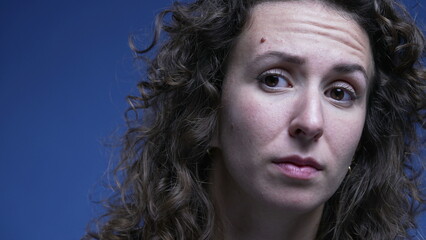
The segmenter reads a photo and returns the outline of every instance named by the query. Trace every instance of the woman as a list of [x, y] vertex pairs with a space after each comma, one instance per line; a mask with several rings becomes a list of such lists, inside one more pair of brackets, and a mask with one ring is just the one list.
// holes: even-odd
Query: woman
[[[424, 200], [416, 177], [423, 170], [412, 161], [419, 144], [416, 135], [416, 126], [425, 126], [425, 69], [419, 62], [424, 50], [424, 37], [403, 9], [395, 2], [388, 0], [342, 1], [334, 0], [308, 1], [200, 0], [190, 4], [175, 3], [172, 8], [161, 13], [158, 18], [155, 39], [148, 49], [135, 52], [142, 56], [158, 44], [161, 29], [168, 33], [168, 39], [161, 44], [155, 57], [149, 62], [147, 79], [139, 84], [140, 96], [131, 97], [132, 113], [144, 109], [143, 118], [129, 119], [129, 129], [124, 138], [122, 158], [115, 171], [119, 181], [116, 194], [108, 201], [109, 207], [97, 233], [87, 234], [86, 239], [347, 239], [410, 239], [409, 230], [415, 228], [414, 217]], [[165, 21], [166, 14], [171, 14], [171, 21]]]

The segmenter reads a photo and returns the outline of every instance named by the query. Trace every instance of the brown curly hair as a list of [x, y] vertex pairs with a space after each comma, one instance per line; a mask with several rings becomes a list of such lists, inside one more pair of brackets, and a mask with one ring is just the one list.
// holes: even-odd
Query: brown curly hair
[[[206, 152], [216, 126], [221, 94], [221, 88], [229, 53], [247, 21], [252, 7], [262, 1], [256, 0], [199, 0], [193, 3], [175, 3], [157, 16], [154, 41], [147, 49], [139, 50], [130, 42], [136, 56], [147, 63], [147, 75], [138, 85], [140, 95], [129, 97], [130, 108], [127, 117], [128, 129], [123, 138], [121, 159], [114, 170], [117, 181], [114, 194], [107, 201], [108, 207], [105, 214], [96, 220], [97, 230], [89, 230], [83, 239], [213, 239], [215, 226], [215, 211], [208, 193], [209, 183], [210, 160]], [[354, 161], [352, 173], [347, 175], [340, 187], [326, 204], [316, 239], [410, 239], [410, 229], [416, 229], [415, 218], [425, 200], [420, 187], [419, 175], [423, 172], [423, 164], [414, 162], [421, 143], [415, 129], [426, 128], [426, 71], [421, 61], [425, 54], [425, 41], [424, 36], [404, 8], [393, 0], [320, 0], [335, 9], [349, 13], [368, 34], [373, 51], [375, 66], [375, 75], [368, 102], [366, 122]], [[155, 55], [151, 60], [144, 56], [151, 51], [155, 51]], [[166, 39], [159, 38], [162, 31], [168, 35]]]

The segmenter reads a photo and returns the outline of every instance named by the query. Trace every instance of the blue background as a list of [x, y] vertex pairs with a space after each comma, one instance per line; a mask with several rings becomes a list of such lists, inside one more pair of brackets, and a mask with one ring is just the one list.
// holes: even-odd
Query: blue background
[[[140, 75], [134, 65], [127, 41], [128, 34], [138, 32], [147, 40], [151, 40], [154, 15], [170, 4], [171, 0], [148, 1], [144, 0], [100, 1], [88, 0], [62, 1], [52, 0], [24, 1], [0, 0], [0, 194], [0, 238], [9, 240], [36, 239], [78, 239], [83, 235], [87, 222], [97, 214], [95, 205], [91, 203], [90, 198], [98, 199], [104, 195], [100, 188], [101, 180], [110, 160], [116, 157], [114, 148], [104, 146], [115, 141], [110, 137], [119, 135], [123, 130], [123, 113], [127, 106], [125, 98], [128, 94], [136, 92], [135, 85]], [[418, 7], [412, 11], [422, 15], [417, 16], [419, 23], [426, 23], [424, 10]], [[420, 224], [426, 233], [426, 219], [424, 215]], [[409, 6], [415, 6], [414, 1], [407, 1]]]

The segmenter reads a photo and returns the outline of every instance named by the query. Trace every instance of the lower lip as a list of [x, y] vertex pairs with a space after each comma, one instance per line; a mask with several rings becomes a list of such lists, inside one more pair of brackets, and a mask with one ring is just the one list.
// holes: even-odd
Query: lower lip
[[282, 173], [288, 177], [296, 179], [304, 180], [308, 180], [314, 178], [319, 172], [319, 170], [311, 166], [300, 166], [290, 163], [276, 163], [276, 164], [280, 169]]

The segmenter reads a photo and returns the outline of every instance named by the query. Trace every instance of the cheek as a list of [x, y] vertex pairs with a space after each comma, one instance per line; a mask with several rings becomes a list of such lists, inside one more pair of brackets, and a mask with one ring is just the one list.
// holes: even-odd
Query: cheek
[[283, 121], [282, 112], [277, 111], [272, 104], [266, 101], [257, 99], [253, 95], [249, 97], [241, 96], [235, 98], [235, 94], [232, 101], [224, 101], [224, 107], [222, 110], [221, 121], [221, 131], [222, 139], [225, 138], [232, 141], [233, 144], [240, 142], [247, 145], [239, 147], [244, 148], [251, 150], [268, 144], [275, 136], [278, 133]]
[[351, 161], [359, 143], [361, 136], [364, 124], [364, 114], [360, 113], [356, 115], [349, 115], [345, 118], [329, 120], [332, 124], [328, 124], [328, 131], [326, 130], [324, 131], [329, 133], [326, 137], [332, 152], [335, 156], [339, 156], [342, 165], [349, 165]]
[[258, 136], [259, 131], [262, 127], [261, 121], [257, 113], [258, 106], [247, 99], [243, 105], [238, 100], [240, 99], [235, 99], [234, 101], [224, 102], [224, 106], [222, 110], [220, 121], [220, 125], [221, 129], [220, 133], [221, 137], [220, 138], [223, 146], [231, 146], [235, 148], [250, 148], [252, 147], [247, 145], [255, 145], [251, 140], [254, 136]]

